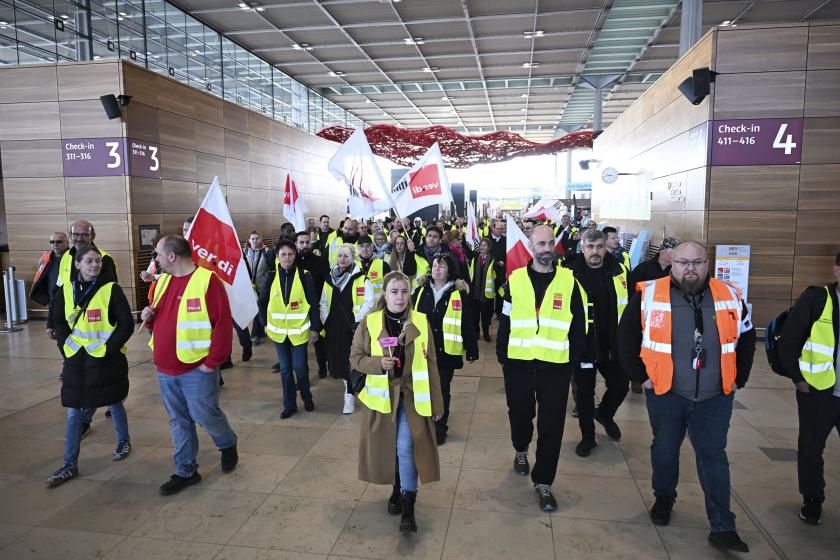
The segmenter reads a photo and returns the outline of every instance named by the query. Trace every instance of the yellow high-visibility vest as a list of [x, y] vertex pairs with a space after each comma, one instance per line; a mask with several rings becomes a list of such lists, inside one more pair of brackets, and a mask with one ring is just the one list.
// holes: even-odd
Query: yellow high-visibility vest
[[571, 270], [558, 268], [552, 281], [549, 285], [537, 312], [534, 290], [526, 266], [511, 273], [508, 282], [511, 298], [510, 321], [511, 325], [507, 356], [512, 359], [525, 360], [539, 360], [554, 363], [569, 363], [569, 334], [572, 318], [571, 302], [575, 281]]
[[[425, 417], [432, 416], [430, 385], [426, 354], [429, 339], [426, 315], [415, 310], [412, 314], [412, 323], [418, 328], [420, 335], [413, 340], [414, 352], [411, 369], [413, 397], [417, 413]], [[366, 372], [365, 385], [358, 395], [360, 401], [372, 410], [387, 414], [391, 412], [391, 400], [388, 374]], [[383, 324], [383, 310], [370, 313], [367, 317], [366, 323], [371, 342], [370, 352], [372, 357], [380, 357], [384, 356], [383, 350], [378, 340]]]
[[[484, 284], [484, 296], [489, 299], [495, 299], [495, 286], [496, 274], [495, 269], [493, 266], [493, 257], [488, 256], [488, 262], [487, 271]], [[474, 278], [474, 274], [476, 269], [475, 264], [476, 260], [480, 259], [480, 255], [476, 255], [469, 265], [469, 273], [471, 278]]]
[[270, 297], [267, 309], [267, 320], [266, 331], [268, 336], [275, 342], [282, 343], [288, 338], [293, 347], [307, 343], [309, 334], [310, 324], [309, 316], [310, 306], [306, 299], [301, 276], [305, 273], [296, 267], [289, 296], [288, 303], [284, 302], [282, 291], [279, 280], [280, 274], [276, 273], [271, 286]]
[[803, 346], [799, 360], [800, 371], [807, 383], [816, 389], [823, 390], [835, 386], [836, 380], [835, 361], [834, 357], [836, 342], [833, 325], [833, 301], [828, 287], [826, 287], [827, 295], [826, 303], [818, 319], [813, 324], [808, 338]]
[[[463, 303], [459, 290], [455, 289], [451, 292], [449, 300], [443, 319], [442, 327], [445, 353], [454, 356], [462, 355], [464, 351], [462, 332], [462, 317]], [[428, 286], [423, 286], [417, 296], [417, 300], [415, 306], [415, 311], [419, 313], [419, 306], [425, 290], [430, 289]]]
[[[91, 357], [103, 358], [106, 354], [106, 343], [115, 330], [115, 326], [110, 323], [108, 310], [114, 282], [110, 282], [102, 286], [93, 296], [85, 309], [81, 310], [74, 304], [73, 285], [69, 281], [63, 285], [64, 305], [65, 318], [71, 328], [71, 332], [65, 340], [63, 348], [64, 356], [68, 358], [74, 355], [83, 347]], [[127, 350], [123, 346], [122, 353]]]
[[[70, 283], [75, 255], [75, 250], [71, 255], [71, 250], [67, 250], [62, 255], [59, 265], [59, 272], [56, 284], [59, 288], [66, 284]], [[100, 249], [100, 255], [103, 260], [106, 256], [114, 260], [108, 253], [101, 249]], [[115, 274], [117, 271], [116, 260], [114, 261]]]
[[[206, 295], [209, 284], [214, 273], [206, 268], [196, 267], [189, 280], [182, 295], [178, 309], [176, 329], [176, 355], [178, 360], [186, 364], [195, 363], [203, 359], [209, 354], [212, 332], [212, 327], [206, 301]], [[156, 287], [153, 308], [159, 303], [167, 289], [172, 277], [169, 273], [163, 273], [159, 279]], [[148, 346], [154, 349], [154, 330]]]

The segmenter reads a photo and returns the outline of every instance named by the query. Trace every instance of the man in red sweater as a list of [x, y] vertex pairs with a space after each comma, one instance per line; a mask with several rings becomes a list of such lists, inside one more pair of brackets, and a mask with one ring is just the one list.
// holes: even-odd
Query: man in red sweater
[[158, 280], [152, 305], [142, 310], [141, 317], [152, 329], [153, 360], [156, 366], [162, 399], [169, 416], [174, 448], [175, 474], [159, 488], [162, 495], [172, 495], [201, 480], [196, 459], [199, 447], [195, 424], [200, 424], [221, 451], [221, 466], [223, 473], [231, 472], [238, 462], [237, 438], [218, 403], [220, 366], [230, 355], [232, 340], [232, 321], [228, 298], [221, 280], [212, 272], [193, 264], [189, 243], [182, 236], [170, 235], [161, 239], [156, 246], [157, 259], [164, 274]]

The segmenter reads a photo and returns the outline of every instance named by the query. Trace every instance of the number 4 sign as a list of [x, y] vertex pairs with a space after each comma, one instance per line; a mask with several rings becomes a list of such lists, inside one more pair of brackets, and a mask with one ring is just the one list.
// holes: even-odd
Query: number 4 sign
[[749, 119], [712, 121], [713, 132], [710, 136], [711, 148], [711, 165], [724, 166], [759, 165], [795, 165], [800, 163], [802, 150], [803, 124], [804, 119], [800, 118], [775, 119]]

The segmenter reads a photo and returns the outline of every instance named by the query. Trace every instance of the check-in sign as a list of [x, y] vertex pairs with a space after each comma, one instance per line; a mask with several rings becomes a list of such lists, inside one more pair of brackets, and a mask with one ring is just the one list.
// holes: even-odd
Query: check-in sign
[[774, 118], [764, 119], [712, 120], [711, 151], [711, 165], [726, 166], [769, 165], [790, 165], [799, 164], [801, 160], [804, 118]]

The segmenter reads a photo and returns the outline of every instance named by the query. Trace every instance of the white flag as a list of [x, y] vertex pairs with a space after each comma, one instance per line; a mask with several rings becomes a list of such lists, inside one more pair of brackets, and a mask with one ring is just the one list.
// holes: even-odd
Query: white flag
[[333, 156], [328, 163], [328, 168], [335, 178], [345, 184], [348, 189], [349, 201], [348, 199], [349, 213], [352, 218], [368, 218], [391, 209], [393, 205], [389, 190], [382, 176], [362, 128], [357, 128]]
[[300, 191], [300, 186], [293, 175], [290, 162], [285, 185], [284, 194], [283, 216], [294, 225], [296, 231], [303, 231], [305, 228], [305, 213], [307, 209]]
[[187, 238], [192, 249], [192, 259], [196, 265], [213, 271], [223, 281], [228, 297], [233, 319], [243, 330], [258, 312], [256, 296], [244, 260], [242, 249], [217, 177], [216, 176], [201, 205], [187, 234]]
[[524, 217], [529, 218], [533, 218], [545, 220], [550, 220], [559, 224], [561, 216], [556, 207], [558, 201], [550, 199], [542, 199], [532, 207], [529, 211], [525, 213]]
[[471, 246], [477, 246], [480, 240], [480, 235], [478, 231], [477, 222], [475, 214], [475, 209], [472, 202], [468, 200], [467, 205], [467, 226], [465, 234], [465, 241]]
[[444, 167], [439, 145], [435, 142], [427, 152], [394, 186], [391, 192], [394, 202], [394, 208], [401, 217], [405, 217], [425, 207], [441, 204], [447, 209], [453, 200], [449, 182]]

